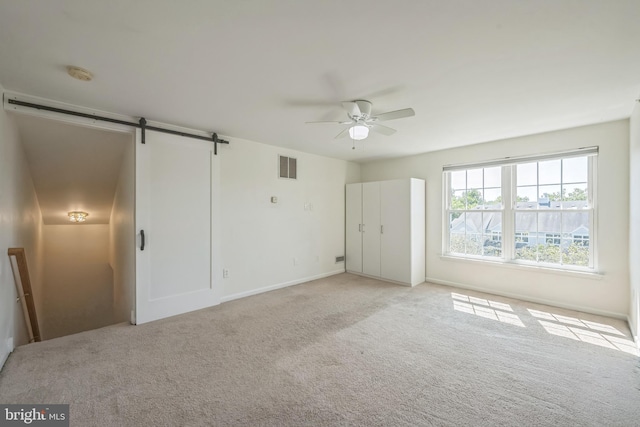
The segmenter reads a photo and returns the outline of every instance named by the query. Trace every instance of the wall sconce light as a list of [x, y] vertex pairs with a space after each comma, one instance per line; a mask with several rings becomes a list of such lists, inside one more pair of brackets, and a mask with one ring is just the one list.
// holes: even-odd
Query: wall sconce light
[[76, 223], [84, 222], [89, 214], [85, 212], [79, 211], [70, 211], [72, 212], [68, 212], [69, 220]]

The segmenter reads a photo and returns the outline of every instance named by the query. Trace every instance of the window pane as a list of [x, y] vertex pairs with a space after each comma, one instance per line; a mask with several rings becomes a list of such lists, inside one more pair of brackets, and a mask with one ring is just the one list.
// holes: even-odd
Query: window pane
[[539, 162], [539, 185], [550, 184], [561, 184], [561, 160], [553, 160], [547, 161]]
[[546, 208], [552, 207], [551, 202], [561, 201], [561, 195], [560, 193], [561, 189], [561, 185], [546, 185], [544, 186], [540, 186], [538, 190], [538, 199], [539, 207], [543, 208], [548, 207]]
[[571, 240], [567, 241], [563, 240], [563, 247], [562, 264], [567, 265], [589, 267], [589, 260], [590, 256], [589, 251], [588, 240], [586, 245], [577, 244]]
[[467, 191], [466, 195], [467, 201], [467, 209], [475, 209], [479, 207], [479, 206], [483, 204], [483, 194], [482, 190], [472, 189]]
[[575, 158], [570, 158], [562, 160], [562, 174], [563, 176], [562, 181], [565, 183], [588, 182], [588, 166], [587, 157], [577, 157]]
[[466, 250], [466, 254], [473, 255], [482, 255], [482, 234], [483, 230], [482, 217], [482, 212], [472, 212], [466, 214], [466, 222], [465, 226], [466, 232], [465, 246]]
[[483, 216], [483, 255], [487, 256], [498, 257], [502, 257], [502, 213], [498, 212], [486, 212], [482, 214]]
[[498, 189], [484, 189], [484, 201], [485, 207], [493, 209], [500, 209], [502, 204], [501, 193], [501, 189], [497, 188]]
[[465, 254], [465, 213], [454, 212], [450, 214], [449, 220], [450, 230], [449, 253]]
[[537, 186], [530, 186], [526, 187], [517, 187], [516, 206], [519, 208], [537, 208]]
[[590, 265], [589, 241], [590, 237], [590, 212], [564, 212], [562, 216], [562, 231], [563, 235], [562, 248], [562, 264], [587, 267]]
[[451, 198], [451, 209], [457, 210], [461, 210], [466, 209], [466, 190], [455, 190], [452, 195]]
[[467, 171], [467, 188], [474, 188], [478, 189], [483, 187], [483, 169], [473, 169]]
[[537, 185], [537, 162], [532, 163], [520, 164], [517, 165], [517, 186], [530, 185]]
[[515, 217], [515, 258], [523, 260], [536, 261], [537, 259], [537, 213], [528, 213], [516, 212]]
[[498, 188], [502, 186], [501, 181], [501, 173], [502, 167], [495, 167], [491, 168], [484, 168], [484, 187], [487, 188], [496, 187]]
[[466, 189], [466, 171], [455, 171], [450, 173], [450, 176], [451, 188], [455, 190], [464, 189]]
[[548, 263], [561, 263], [561, 222], [562, 214], [558, 212], [550, 213], [538, 213], [538, 232], [537, 236], [538, 244], [538, 261]]
[[568, 236], [580, 235], [581, 236], [586, 235], [590, 235], [590, 227], [589, 212], [563, 212], [562, 217], [562, 231], [563, 235]]
[[[563, 201], [580, 201], [587, 202], [587, 183], [574, 183], [570, 184], [563, 184]], [[585, 207], [588, 203], [579, 203], [577, 204], [566, 204], [562, 207], [579, 207], [577, 208]]]

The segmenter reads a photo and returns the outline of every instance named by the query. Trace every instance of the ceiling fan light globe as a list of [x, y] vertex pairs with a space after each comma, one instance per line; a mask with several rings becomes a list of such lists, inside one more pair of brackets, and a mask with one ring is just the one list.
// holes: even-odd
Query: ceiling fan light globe
[[367, 138], [369, 133], [369, 129], [367, 126], [361, 125], [355, 125], [350, 128], [349, 129], [349, 133], [350, 137], [354, 140], [361, 140]]

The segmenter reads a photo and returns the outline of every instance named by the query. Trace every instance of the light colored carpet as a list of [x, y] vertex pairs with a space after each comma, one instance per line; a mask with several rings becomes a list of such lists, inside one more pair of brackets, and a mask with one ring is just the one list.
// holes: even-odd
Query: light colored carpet
[[227, 303], [220, 306], [140, 326], [117, 325], [17, 348], [0, 375], [0, 403], [71, 403], [71, 426], [296, 426], [303, 425], [430, 426], [640, 426], [640, 367], [625, 322], [431, 284], [422, 284], [412, 289], [343, 273], [332, 277]]

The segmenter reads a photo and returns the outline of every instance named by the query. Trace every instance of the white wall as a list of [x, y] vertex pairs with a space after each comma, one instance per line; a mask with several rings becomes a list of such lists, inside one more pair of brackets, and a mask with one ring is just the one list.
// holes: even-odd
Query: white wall
[[638, 335], [640, 331], [640, 215], [640, 103], [637, 101], [630, 120], [630, 191], [629, 195], [630, 203], [629, 257], [630, 269], [630, 314], [629, 323], [638, 344]]
[[44, 248], [44, 283], [43, 287], [46, 301], [43, 314], [44, 338], [49, 339], [113, 324], [113, 273], [109, 264], [109, 224], [70, 224], [68, 225], [47, 225], [43, 226]]
[[[25, 156], [13, 118], [0, 109], [0, 367], [3, 365], [13, 347], [28, 343], [28, 338], [21, 308], [16, 301], [17, 293], [9, 259], [6, 250], [11, 247], [25, 247], [36, 308], [38, 314], [42, 313], [41, 260], [42, 248], [42, 220], [38, 203]], [[0, 86], [0, 93], [4, 90]]]
[[113, 296], [114, 322], [120, 322], [129, 321], [131, 317], [130, 313], [134, 308], [135, 284], [135, 239], [134, 216], [134, 143], [132, 139], [131, 144], [125, 147], [120, 172], [109, 223], [109, 261], [113, 271]]
[[[362, 179], [366, 181], [412, 177], [426, 179], [427, 186], [427, 278], [432, 281], [460, 286], [602, 314], [626, 317], [629, 307], [629, 258], [627, 253], [629, 238], [629, 161], [629, 120], [612, 122], [428, 153], [394, 160], [373, 162], [362, 165]], [[572, 149], [599, 145], [597, 194], [598, 200], [598, 257], [599, 271], [603, 274], [598, 278], [588, 278], [525, 267], [517, 268], [472, 261], [442, 259], [442, 166], [448, 164], [464, 163]]]
[[[232, 138], [229, 145], [218, 149], [221, 160], [222, 246], [223, 268], [229, 269], [229, 277], [223, 280], [223, 301], [344, 271], [344, 263], [335, 264], [335, 256], [344, 255], [345, 184], [360, 181], [360, 166], [354, 163], [308, 154], [249, 141]], [[278, 179], [278, 154], [297, 158], [298, 180]], [[272, 196], [279, 198], [276, 204], [270, 202]]]

